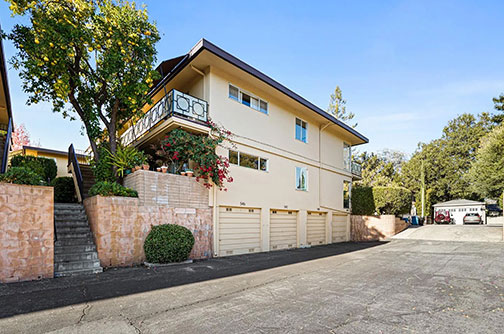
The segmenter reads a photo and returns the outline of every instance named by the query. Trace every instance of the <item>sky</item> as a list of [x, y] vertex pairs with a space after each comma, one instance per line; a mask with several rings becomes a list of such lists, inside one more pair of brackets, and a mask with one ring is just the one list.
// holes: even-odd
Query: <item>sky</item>
[[[154, 0], [137, 2], [146, 4], [152, 20], [156, 22], [162, 38], [157, 45], [158, 62], [187, 53], [200, 38], [205, 38], [281, 83], [325, 110], [335, 86], [339, 85], [347, 102], [347, 110], [354, 113], [358, 131], [370, 139], [370, 143], [359, 147], [360, 151], [398, 150], [410, 154], [414, 152], [419, 142], [427, 142], [440, 136], [443, 128], [449, 120], [463, 113], [493, 112], [492, 98], [504, 92], [504, 46], [502, 42], [504, 1], [296, 1], [179, 1]], [[81, 122], [63, 119], [61, 114], [51, 112], [51, 104], [26, 105], [27, 96], [22, 92], [22, 84], [17, 72], [8, 64], [8, 75], [15, 124], [24, 123], [33, 140], [48, 148], [66, 150], [71, 142], [78, 148], [87, 148], [87, 139], [81, 135]], [[13, 25], [23, 21], [10, 16], [7, 2], [0, 2], [0, 21], [4, 31], [10, 31]], [[8, 40], [3, 42], [7, 60], [16, 52]]]

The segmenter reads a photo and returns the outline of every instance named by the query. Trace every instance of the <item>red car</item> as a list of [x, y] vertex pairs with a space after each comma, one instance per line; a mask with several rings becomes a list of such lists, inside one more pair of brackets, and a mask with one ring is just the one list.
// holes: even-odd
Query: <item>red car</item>
[[435, 223], [440, 224], [451, 224], [452, 222], [452, 218], [451, 220], [450, 214], [448, 210], [438, 210], [440, 211], [436, 211], [434, 219]]

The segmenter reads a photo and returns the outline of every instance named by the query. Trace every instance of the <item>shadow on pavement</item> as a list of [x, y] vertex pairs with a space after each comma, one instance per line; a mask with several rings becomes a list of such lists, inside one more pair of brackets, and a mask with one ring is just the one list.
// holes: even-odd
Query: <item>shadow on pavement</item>
[[102, 273], [94, 275], [48, 279], [37, 281], [14, 283], [0, 285], [0, 318], [87, 302], [116, 297], [199, 282], [242, 274], [333, 256], [377, 246], [385, 242], [347, 242], [304, 249], [296, 249], [209, 259], [181, 265], [150, 269], [143, 267], [133, 267], [109, 269]]

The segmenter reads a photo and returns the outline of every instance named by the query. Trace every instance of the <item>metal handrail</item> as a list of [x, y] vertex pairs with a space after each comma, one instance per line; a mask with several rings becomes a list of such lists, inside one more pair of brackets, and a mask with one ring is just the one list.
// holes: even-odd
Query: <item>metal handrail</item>
[[73, 167], [73, 177], [76, 179], [80, 196], [81, 202], [84, 198], [83, 180], [79, 164], [75, 151], [75, 150], [72, 143], [69, 147], [68, 154], [68, 163], [67, 167], [71, 165], [72, 163]]
[[5, 141], [3, 154], [2, 159], [2, 163], [0, 167], [0, 173], [2, 174], [6, 172], [8, 160], [8, 154], [10, 149], [10, 145], [13, 127], [12, 120], [13, 119], [9, 119], [9, 123], [8, 126], [6, 139]]

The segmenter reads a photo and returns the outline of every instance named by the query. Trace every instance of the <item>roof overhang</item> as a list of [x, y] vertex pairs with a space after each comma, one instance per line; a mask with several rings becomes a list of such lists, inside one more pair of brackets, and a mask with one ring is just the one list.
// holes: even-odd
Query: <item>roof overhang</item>
[[162, 62], [158, 69], [164, 76], [154, 86], [149, 95], [154, 95], [167, 83], [172, 79], [183, 69], [193, 61], [202, 51], [206, 50], [260, 80], [294, 100], [339, 127], [350, 135], [357, 139], [352, 146], [368, 143], [368, 138], [364, 136], [354, 129], [323, 110], [299, 95], [268, 76], [208, 41], [202, 38], [186, 55], [178, 57]]
[[3, 45], [2, 41], [0, 39], [0, 122], [8, 123], [9, 121], [13, 122], [12, 117], [11, 103], [9, 91], [8, 80], [6, 66], [6, 62], [4, 54]]

